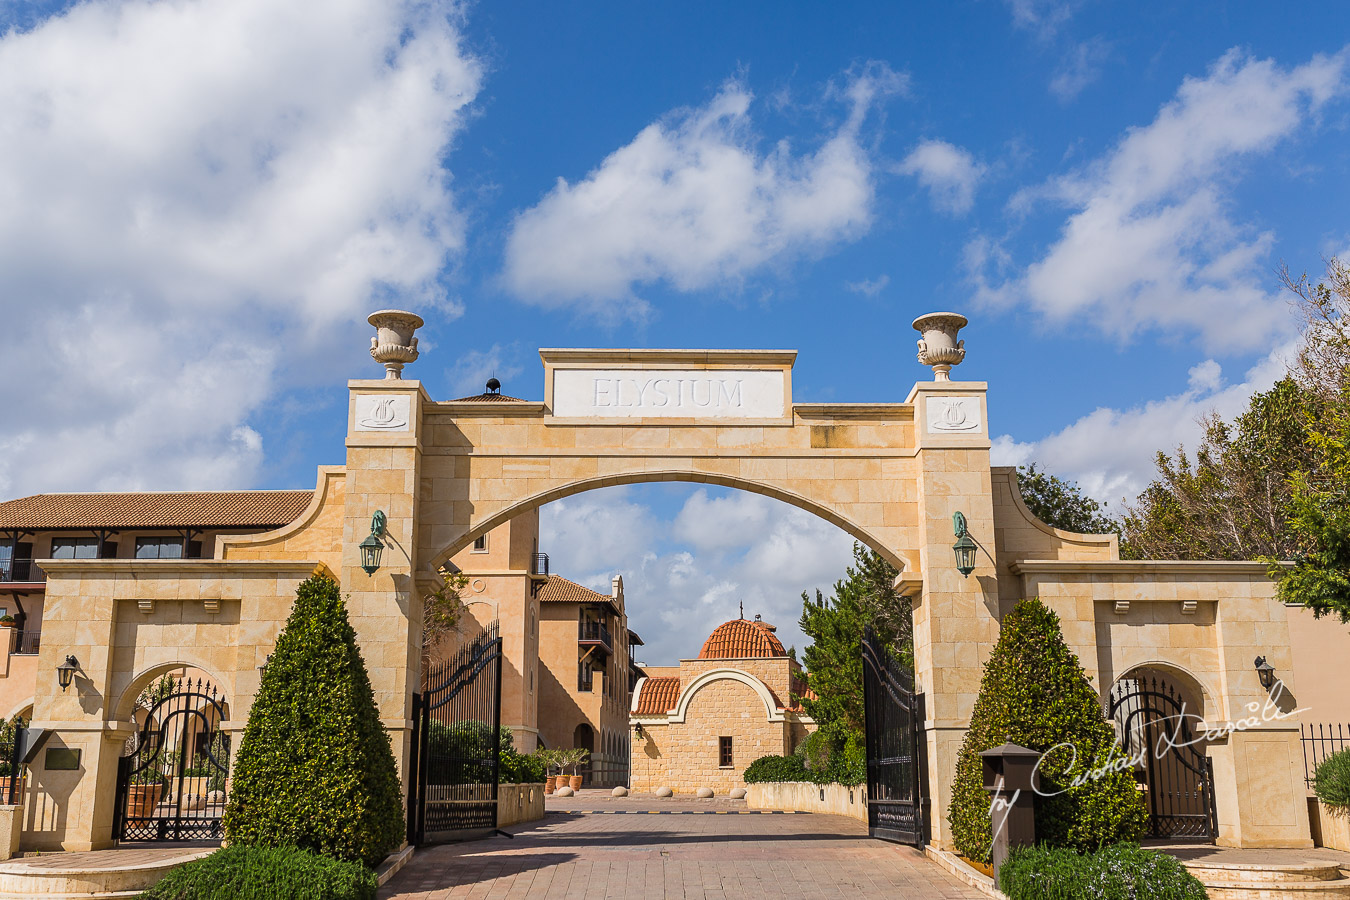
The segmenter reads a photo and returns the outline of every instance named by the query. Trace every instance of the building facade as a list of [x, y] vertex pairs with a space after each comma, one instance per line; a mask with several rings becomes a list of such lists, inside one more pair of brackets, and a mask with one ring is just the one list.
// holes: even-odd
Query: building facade
[[681, 660], [678, 667], [654, 668], [636, 684], [629, 720], [634, 732], [631, 765], [632, 789], [644, 793], [668, 786], [674, 793], [690, 795], [705, 787], [720, 795], [744, 785], [743, 774], [748, 764], [765, 755], [790, 755], [815, 725], [796, 699], [808, 694], [800, 664], [786, 653], [771, 624], [756, 620], [735, 619], [717, 627], [703, 645], [697, 658]]
[[[190, 668], [207, 674], [223, 695], [221, 730], [236, 738], [245, 726], [259, 678], [300, 582], [317, 571], [338, 580], [362, 648], [381, 715], [405, 779], [422, 665], [422, 605], [454, 568], [496, 573], [498, 562], [472, 563], [474, 543], [488, 534], [487, 557], [507, 544], [505, 568], [545, 585], [520, 555], [532, 541], [491, 535], [550, 502], [594, 488], [662, 480], [712, 484], [762, 493], [819, 515], [876, 551], [900, 572], [896, 585], [914, 600], [915, 683], [925, 696], [925, 775], [934, 811], [948, 807], [956, 758], [1002, 615], [1023, 597], [1038, 595], [1054, 609], [1104, 703], [1115, 688], [1161, 672], [1189, 694], [1190, 709], [1212, 730], [1202, 749], [1213, 777], [1218, 842], [1227, 846], [1308, 846], [1309, 832], [1299, 724], [1345, 718], [1336, 694], [1320, 687], [1345, 681], [1350, 651], [1344, 632], [1317, 631], [1278, 601], [1263, 564], [1120, 560], [1115, 536], [1071, 534], [1036, 521], [1022, 503], [1013, 470], [990, 465], [990, 413], [985, 382], [947, 380], [962, 351], [933, 358], [939, 334], [925, 330], [926, 355], [936, 375], [889, 403], [803, 403], [792, 396], [793, 350], [543, 350], [542, 400], [434, 400], [419, 382], [398, 377], [415, 354], [416, 315], [385, 311], [371, 317], [379, 332], [371, 353], [388, 368], [386, 379], [350, 381], [342, 464], [319, 467], [314, 491], [300, 492], [290, 519], [237, 525], [178, 517], [159, 536], [197, 527], [180, 556], [135, 557], [135, 540], [119, 536], [117, 554], [52, 558], [30, 523], [9, 519], [10, 572], [19, 572], [25, 542], [46, 579], [39, 590], [10, 591], [41, 638], [31, 670], [16, 674], [9, 709], [26, 709], [48, 736], [28, 769], [22, 847], [33, 850], [102, 848], [116, 839], [120, 761], [136, 728], [137, 699], [161, 675]], [[538, 705], [531, 720], [529, 647], [546, 606], [522, 591], [468, 607], [511, 628], [517, 697], [503, 718], [523, 740], [543, 732]], [[966, 572], [955, 565], [953, 519], [956, 512], [982, 547]], [[579, 605], [563, 677], [580, 678], [582, 619]], [[1251, 715], [1275, 705], [1275, 684], [1284, 704], [1315, 698], [1327, 708]], [[384, 554], [372, 568], [360, 546], [374, 534]], [[946, 821], [933, 815], [932, 841], [950, 846]], [[778, 705], [747, 684], [770, 719]], [[946, 344], [956, 348], [954, 316], [939, 315], [947, 323]], [[740, 667], [768, 692], [773, 677]], [[604, 667], [600, 684], [623, 675]]]

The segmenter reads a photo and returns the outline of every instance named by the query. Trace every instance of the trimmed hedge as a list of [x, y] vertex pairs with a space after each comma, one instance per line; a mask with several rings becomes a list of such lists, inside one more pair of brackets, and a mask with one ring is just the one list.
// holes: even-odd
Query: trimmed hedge
[[[1057, 616], [1036, 598], [1019, 602], [1003, 619], [999, 639], [986, 665], [969, 728], [958, 756], [956, 777], [948, 815], [956, 848], [967, 858], [987, 863], [991, 857], [990, 795], [984, 791], [981, 752], [1009, 741], [1045, 753], [1039, 764], [1042, 796], [1036, 796], [1036, 831], [1038, 842], [1090, 851], [1108, 844], [1139, 839], [1146, 829], [1147, 809], [1130, 771], [1117, 771], [1102, 764], [1109, 758], [1120, 759], [1114, 728], [1106, 719], [1096, 691], [1088, 681], [1075, 654], [1066, 646]], [[1090, 771], [1097, 766], [1110, 769], [1104, 772]]]
[[755, 759], [745, 771], [743, 777], [746, 784], [777, 782], [802, 782], [811, 780], [800, 756], [778, 756], [770, 755]]
[[1069, 848], [1031, 847], [1014, 849], [999, 870], [999, 888], [1012, 900], [1206, 900], [1205, 887], [1174, 858], [1130, 843], [1122, 843], [1105, 847], [1086, 856]]
[[[480, 720], [467, 720], [450, 724], [433, 721], [429, 724], [428, 737], [429, 752], [442, 759], [442, 775], [452, 783], [471, 783], [481, 776], [476, 760], [486, 757], [490, 752], [493, 739], [491, 726]], [[496, 739], [499, 747], [499, 783], [544, 783], [546, 776], [543, 765], [535, 757], [518, 754], [514, 746], [514, 738], [509, 729], [499, 727]]]
[[401, 788], [388, 735], [380, 721], [369, 678], [337, 584], [327, 577], [314, 576], [301, 583], [290, 615], [263, 674], [238, 751], [223, 825], [229, 843], [260, 847], [295, 847], [346, 860], [360, 860], [373, 867], [402, 843], [406, 831]]
[[1335, 806], [1350, 806], [1350, 748], [1332, 754], [1319, 763], [1314, 772], [1314, 791], [1319, 799], [1324, 803]]
[[377, 880], [375, 873], [361, 864], [333, 859], [297, 849], [252, 847], [232, 845], [201, 859], [192, 861], [170, 871], [162, 880], [139, 896], [139, 900], [279, 900], [283, 898], [305, 898], [309, 900], [376, 900]]

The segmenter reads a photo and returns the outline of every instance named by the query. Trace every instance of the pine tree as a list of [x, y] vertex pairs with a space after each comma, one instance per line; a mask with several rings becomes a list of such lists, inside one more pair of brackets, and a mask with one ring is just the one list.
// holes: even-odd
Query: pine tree
[[229, 843], [268, 847], [295, 847], [374, 866], [402, 842], [405, 829], [401, 788], [388, 735], [380, 720], [369, 678], [337, 584], [327, 577], [315, 576], [300, 584], [292, 611], [266, 667], [237, 755], [224, 823]]
[[[987, 863], [991, 847], [990, 795], [984, 791], [981, 752], [1009, 741], [1046, 754], [1039, 767], [1042, 795], [1035, 798], [1037, 842], [1085, 850], [1142, 836], [1147, 812], [1130, 771], [1088, 772], [1120, 758], [1114, 727], [1106, 721], [1098, 695], [1088, 681], [1077, 658], [1064, 641], [1057, 616], [1037, 599], [1022, 600], [1004, 617], [998, 642], [989, 658], [966, 736], [959, 753], [949, 816], [954, 843], [965, 857]], [[1076, 776], [1084, 776], [1081, 784], [1072, 784]]]

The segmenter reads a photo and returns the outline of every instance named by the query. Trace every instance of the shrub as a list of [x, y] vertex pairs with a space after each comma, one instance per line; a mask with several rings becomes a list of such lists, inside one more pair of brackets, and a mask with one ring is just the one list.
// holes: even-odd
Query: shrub
[[185, 864], [170, 871], [162, 880], [139, 896], [139, 900], [272, 900], [303, 897], [307, 900], [374, 900], [377, 892], [376, 874], [362, 864], [338, 860], [295, 849], [254, 847], [231, 845], [203, 858]]
[[955, 846], [966, 858], [988, 863], [991, 839], [989, 814], [991, 798], [983, 789], [981, 752], [1009, 741], [1046, 753], [1039, 765], [1042, 795], [1035, 798], [1037, 839], [1051, 846], [1067, 846], [1086, 851], [1142, 836], [1148, 819], [1144, 803], [1130, 771], [1089, 772], [1112, 758], [1119, 760], [1114, 727], [1105, 720], [1098, 696], [1086, 678], [1078, 660], [1063, 639], [1057, 616], [1036, 598], [1020, 602], [1004, 618], [998, 642], [988, 660], [970, 724], [958, 756], [956, 777], [948, 814]]
[[774, 782], [805, 782], [811, 780], [800, 756], [769, 756], [761, 757], [753, 761], [744, 773], [744, 781], [748, 784]]
[[1332, 754], [1319, 763], [1314, 772], [1314, 790], [1318, 798], [1326, 804], [1338, 806], [1350, 806], [1350, 748]]
[[263, 675], [236, 758], [224, 825], [229, 843], [261, 847], [295, 847], [374, 866], [403, 841], [405, 830], [401, 790], [388, 735], [381, 724], [366, 670], [336, 582], [317, 575], [299, 585], [296, 601]]
[[1012, 900], [1203, 900], [1207, 896], [1204, 886], [1174, 858], [1130, 843], [1106, 846], [1094, 853], [1083, 855], [1069, 848], [1031, 847], [1014, 849], [999, 870], [999, 888]]

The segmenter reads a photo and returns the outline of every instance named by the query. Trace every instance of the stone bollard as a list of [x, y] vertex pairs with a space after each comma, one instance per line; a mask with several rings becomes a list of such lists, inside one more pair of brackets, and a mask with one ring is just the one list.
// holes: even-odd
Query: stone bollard
[[991, 795], [990, 815], [992, 836], [991, 861], [994, 872], [994, 886], [998, 886], [999, 870], [1012, 848], [1035, 845], [1035, 790], [1038, 786], [1038, 777], [1035, 768], [1042, 753], [1009, 742], [982, 753], [984, 789]]
[[618, 798], [627, 796], [628, 792], [627, 788], [622, 786], [617, 786], [611, 791], [611, 796]]
[[714, 794], [713, 790], [710, 788], [705, 786], [697, 789], [696, 796], [700, 799], [709, 799], [713, 798]]
[[660, 786], [655, 792], [655, 796], [659, 798], [668, 798], [672, 796], [673, 792], [671, 788], [667, 786]]

